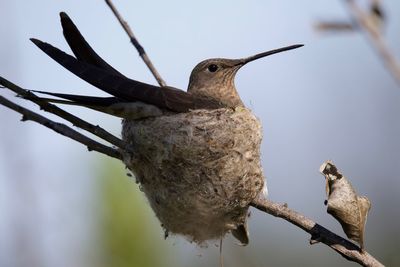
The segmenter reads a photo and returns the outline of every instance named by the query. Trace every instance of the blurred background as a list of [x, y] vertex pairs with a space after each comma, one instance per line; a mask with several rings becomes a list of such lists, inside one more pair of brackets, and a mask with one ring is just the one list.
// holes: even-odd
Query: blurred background
[[[397, 240], [400, 236], [399, 224], [400, 180], [397, 169], [400, 165], [400, 104], [400, 88], [372, 47], [367, 36], [359, 31], [334, 32], [316, 31], [315, 24], [323, 20], [351, 22], [348, 9], [343, 1], [176, 1], [114, 1], [168, 85], [185, 89], [192, 68], [201, 60], [214, 57], [239, 58], [270, 49], [302, 42], [306, 47], [256, 61], [243, 68], [237, 75], [236, 85], [246, 105], [251, 108], [263, 123], [262, 163], [267, 177], [271, 200], [288, 203], [290, 207], [310, 217], [343, 237], [341, 226], [325, 211], [325, 179], [318, 171], [320, 165], [330, 158], [351, 181], [359, 194], [368, 196], [372, 203], [365, 234], [366, 249], [389, 267], [400, 265]], [[32, 122], [21, 123], [19, 115], [0, 105], [0, 267], [33, 266], [219, 266], [219, 248], [212, 242], [204, 249], [175, 236], [164, 240], [163, 232], [147, 201], [121, 163], [94, 152], [89, 153], [83, 146]], [[0, 0], [0, 75], [26, 88], [78, 94], [105, 95], [93, 87], [75, 77], [45, 55], [29, 41], [30, 36], [41, 39], [71, 53], [62, 35], [58, 12], [66, 11], [95, 50], [122, 73], [143, 82], [156, 83], [104, 1]], [[252, 210], [250, 221], [250, 245], [241, 248], [230, 236], [224, 240], [225, 266], [355, 266], [324, 245], [308, 245], [309, 234], [280, 219]], [[382, 31], [395, 56], [400, 59], [400, 1], [388, 0], [382, 3], [387, 19]], [[119, 136], [120, 119], [80, 108], [65, 108]], [[36, 106], [13, 97], [13, 93], [0, 89], [2, 95], [36, 111]], [[364, 8], [369, 1], [357, 1]]]

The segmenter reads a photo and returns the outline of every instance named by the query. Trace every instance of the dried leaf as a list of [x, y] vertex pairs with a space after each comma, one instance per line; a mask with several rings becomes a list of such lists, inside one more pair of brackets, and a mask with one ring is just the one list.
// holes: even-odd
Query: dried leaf
[[363, 241], [364, 232], [367, 216], [371, 206], [370, 202], [366, 196], [358, 196], [348, 179], [338, 172], [337, 167], [330, 161], [326, 161], [320, 168], [320, 172], [326, 177], [327, 183], [327, 194], [328, 198], [327, 203], [327, 212], [339, 221], [348, 238], [355, 241], [360, 244], [362, 250], [364, 246], [364, 239]]

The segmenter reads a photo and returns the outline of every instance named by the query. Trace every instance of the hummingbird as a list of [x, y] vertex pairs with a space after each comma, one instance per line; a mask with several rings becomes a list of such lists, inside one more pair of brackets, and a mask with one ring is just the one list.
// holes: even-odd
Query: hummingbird
[[[51, 45], [34, 38], [30, 40], [49, 56], [61, 65], [82, 79], [96, 87], [114, 96], [112, 97], [97, 97], [37, 91], [41, 93], [58, 97], [66, 100], [47, 99], [47, 100], [64, 104], [83, 106], [123, 118], [139, 118], [162, 115], [164, 110], [178, 113], [198, 109], [212, 109], [224, 107], [234, 108], [240, 106], [244, 106], [234, 84], [234, 79], [237, 72], [241, 67], [250, 62], [263, 57], [289, 50], [298, 48], [304, 45], [293, 45], [265, 52], [249, 57], [241, 59], [229, 59], [217, 58], [204, 60], [195, 66], [191, 73], [187, 92], [179, 89], [167, 86], [161, 87], [140, 82], [126, 77], [103, 60], [89, 45], [73, 22], [65, 12], [61, 12], [60, 15], [63, 32], [65, 38], [75, 56], [71, 56]], [[147, 106], [149, 112], [137, 112], [142, 110]]]
[[[239, 69], [248, 63], [267, 56], [301, 47], [301, 43], [264, 52], [248, 57], [237, 59], [214, 58], [205, 60], [197, 64], [192, 71], [189, 80], [189, 84], [186, 92], [177, 88], [166, 86], [161, 87], [141, 82], [127, 77], [106, 62], [92, 49], [73, 22], [65, 12], [61, 12], [60, 17], [64, 36], [75, 57], [64, 52], [48, 43], [32, 38], [31, 41], [46, 54], [58, 63], [74, 74], [90, 84], [111, 95], [110, 97], [101, 97], [38, 91], [34, 91], [49, 96], [41, 99], [51, 102], [70, 105], [78, 105], [113, 115], [123, 119], [123, 138], [136, 138], [128, 131], [136, 123], [151, 122], [151, 118], [181, 114], [204, 110], [211, 110], [245, 108], [234, 83], [235, 76]], [[210, 239], [223, 234], [228, 230], [243, 244], [247, 244], [249, 240], [245, 219], [241, 219], [240, 223], [226, 227], [216, 234], [205, 235], [199, 239]], [[152, 209], [157, 210], [160, 204], [156, 198]], [[195, 205], [182, 212], [196, 212]], [[240, 211], [236, 217], [243, 217], [244, 212], [247, 212], [247, 208]], [[189, 229], [190, 234], [196, 237], [197, 229]], [[210, 223], [217, 223], [219, 217], [215, 217]], [[177, 185], [166, 184], [165, 187], [172, 187]], [[196, 227], [207, 227], [197, 223]], [[175, 227], [175, 232], [179, 232], [179, 227]], [[146, 177], [146, 170], [141, 175]], [[210, 211], [213, 207], [205, 207]], [[152, 195], [147, 197], [152, 200]]]

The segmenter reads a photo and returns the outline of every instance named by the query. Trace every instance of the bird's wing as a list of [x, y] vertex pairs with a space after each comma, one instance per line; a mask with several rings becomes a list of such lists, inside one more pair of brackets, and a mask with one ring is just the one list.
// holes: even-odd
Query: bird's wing
[[156, 106], [162, 109], [166, 109], [177, 112], [186, 112], [192, 109], [211, 109], [223, 107], [218, 101], [194, 96], [178, 89], [167, 87], [160, 87], [144, 83], [124, 77], [90, 64], [86, 62], [80, 61], [68, 54], [49, 44], [33, 38], [30, 40], [50, 57], [67, 69], [82, 79], [96, 87], [108, 93], [125, 101], [139, 101]]
[[66, 40], [72, 51], [78, 60], [93, 65], [97, 67], [108, 71], [113, 74], [125, 77], [125, 76], [115, 69], [100, 57], [92, 48], [87, 42], [73, 22], [65, 12], [61, 12], [60, 15], [61, 24], [63, 29], [63, 34]]
[[[61, 104], [82, 106], [116, 116], [125, 118], [140, 119], [147, 117], [162, 115], [162, 111], [155, 106], [146, 104], [139, 102], [132, 102], [128, 103], [117, 97], [101, 97], [66, 94], [38, 91], [34, 92], [53, 96], [64, 99], [46, 98], [41, 98], [49, 102]], [[79, 61], [87, 63], [102, 69], [121, 77], [126, 77], [110, 65], [99, 56], [87, 42], [73, 22], [65, 12], [60, 12], [60, 18], [64, 36], [73, 53]]]

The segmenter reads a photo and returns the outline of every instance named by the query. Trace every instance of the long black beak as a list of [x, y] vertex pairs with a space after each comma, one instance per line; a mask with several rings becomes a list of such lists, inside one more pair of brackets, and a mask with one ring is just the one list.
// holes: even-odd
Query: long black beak
[[274, 54], [290, 50], [299, 48], [305, 45], [301, 44], [295, 44], [297, 45], [293, 45], [280, 48], [264, 52], [248, 57], [240, 60], [240, 61], [237, 65], [243, 66], [244, 65], [252, 61]]

